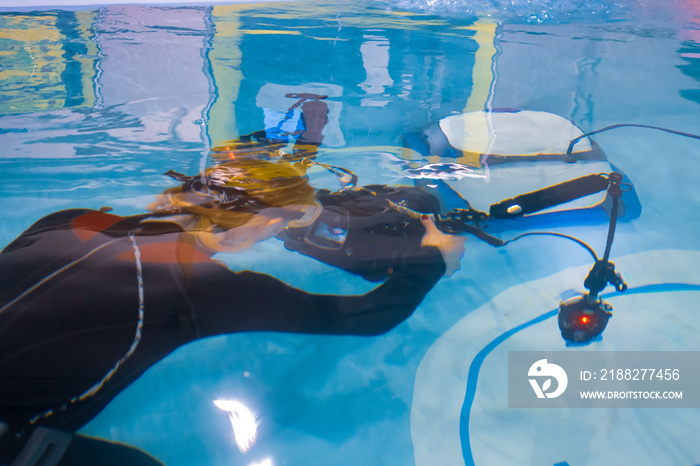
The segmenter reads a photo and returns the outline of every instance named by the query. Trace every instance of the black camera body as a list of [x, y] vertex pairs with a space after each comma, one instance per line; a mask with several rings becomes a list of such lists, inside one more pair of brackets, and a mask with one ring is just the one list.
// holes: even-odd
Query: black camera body
[[[318, 192], [317, 199], [324, 208], [311, 225], [300, 227], [289, 227], [279, 236], [288, 250], [292, 250], [376, 282], [384, 280], [394, 271], [406, 265], [429, 265], [442, 259], [438, 250], [430, 252], [421, 246], [421, 241], [426, 229], [415, 215], [426, 214], [437, 216], [440, 211], [439, 200], [421, 187], [396, 187], [380, 185], [369, 185], [364, 187], [333, 192], [322, 190]], [[414, 211], [413, 216], [405, 211]]]

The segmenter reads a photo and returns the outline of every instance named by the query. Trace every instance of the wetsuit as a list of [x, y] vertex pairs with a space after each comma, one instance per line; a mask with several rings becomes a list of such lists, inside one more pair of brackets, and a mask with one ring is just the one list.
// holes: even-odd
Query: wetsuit
[[[387, 279], [373, 291], [361, 296], [316, 295], [293, 288], [270, 276], [251, 272], [234, 273], [210, 257], [214, 253], [198, 246], [193, 237], [175, 223], [148, 221], [148, 216], [121, 217], [94, 210], [67, 210], [43, 217], [0, 253], [0, 420], [9, 425], [8, 433], [0, 442], [0, 465], [22, 442], [6, 440], [20, 433], [25, 439], [37, 425], [73, 432], [83, 426], [120, 392], [154, 364], [180, 346], [197, 339], [215, 335], [255, 330], [321, 334], [377, 335], [387, 331], [408, 317], [446, 270], [438, 249], [419, 245], [424, 230], [411, 220], [415, 235], [403, 235], [401, 258], [393, 257], [384, 272]], [[105, 377], [134, 346], [141, 310], [143, 314], [143, 327], [136, 349], [110, 377]], [[69, 402], [99, 384], [99, 389], [81, 401]], [[386, 253], [378, 248], [377, 257]]]

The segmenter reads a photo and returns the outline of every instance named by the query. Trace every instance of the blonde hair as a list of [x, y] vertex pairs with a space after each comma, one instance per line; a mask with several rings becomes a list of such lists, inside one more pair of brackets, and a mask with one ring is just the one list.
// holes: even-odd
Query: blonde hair
[[[318, 205], [315, 195], [317, 191], [307, 182], [306, 171], [309, 165], [303, 161], [292, 163], [285, 161], [272, 162], [264, 160], [244, 159], [224, 163], [208, 168], [196, 177], [182, 177], [185, 181], [179, 186], [167, 189], [147, 208], [156, 213], [191, 214], [196, 217], [196, 225], [192, 234], [203, 233], [200, 239], [210, 238], [212, 234], [244, 225], [254, 217], [260, 210], [271, 207], [302, 206]], [[210, 239], [204, 242], [206, 246], [216, 248]]]

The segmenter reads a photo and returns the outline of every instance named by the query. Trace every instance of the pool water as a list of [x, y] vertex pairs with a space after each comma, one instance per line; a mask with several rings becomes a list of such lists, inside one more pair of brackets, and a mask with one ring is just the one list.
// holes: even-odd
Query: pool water
[[[404, 138], [461, 112], [505, 108], [550, 112], [571, 120], [586, 132], [621, 123], [657, 126], [688, 133], [700, 133], [700, 7], [691, 0], [659, 3], [547, 2], [309, 2], [167, 6], [116, 6], [0, 10], [0, 213], [0, 245], [6, 246], [39, 218], [62, 209], [112, 207], [118, 215], [141, 214], [160, 192], [176, 184], [165, 171], [195, 174], [208, 165], [212, 146], [279, 123], [296, 100], [285, 94], [308, 92], [328, 95], [329, 118], [318, 160], [352, 170], [362, 184], [414, 184], [408, 170], [430, 161], [404, 159]], [[508, 409], [505, 382], [508, 350], [581, 351], [614, 350], [700, 351], [697, 295], [700, 288], [700, 186], [697, 182], [700, 141], [651, 129], [626, 127], [593, 136], [611, 162], [634, 183], [642, 214], [619, 223], [611, 257], [635, 293], [610, 297], [616, 311], [602, 339], [582, 348], [565, 346], [552, 313], [562, 292], [581, 288], [591, 257], [574, 242], [534, 236], [498, 249], [469, 236], [459, 272], [441, 280], [409, 319], [387, 334], [371, 338], [252, 333], [211, 338], [186, 345], [153, 367], [80, 432], [136, 446], [169, 465], [507, 465], [700, 464], [698, 409]], [[377, 285], [286, 249], [273, 238], [242, 253], [216, 256], [232, 269], [266, 273], [313, 293], [363, 293]], [[245, 453], [236, 445], [228, 416], [212, 402], [221, 399], [238, 399], [255, 413], [260, 423], [255, 443]], [[608, 220], [582, 218], [550, 228], [576, 236], [603, 254]], [[310, 173], [314, 186], [339, 189], [337, 179], [322, 169]], [[512, 221], [494, 232], [507, 239], [525, 231], [524, 225]], [[472, 182], [464, 177], [452, 184], [458, 190]]]

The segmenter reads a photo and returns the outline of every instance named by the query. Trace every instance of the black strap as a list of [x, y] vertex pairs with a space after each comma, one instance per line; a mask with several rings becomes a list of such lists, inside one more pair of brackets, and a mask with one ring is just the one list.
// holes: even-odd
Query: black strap
[[487, 233], [481, 229], [474, 226], [465, 224], [459, 228], [464, 232], [469, 233], [491, 245], [491, 246], [498, 247], [505, 245], [506, 241], [491, 235]]
[[591, 174], [535, 191], [517, 196], [511, 199], [507, 199], [490, 206], [490, 214], [492, 218], [501, 219], [515, 218], [527, 214], [535, 212], [606, 190], [610, 184], [607, 175], [601, 174]]

